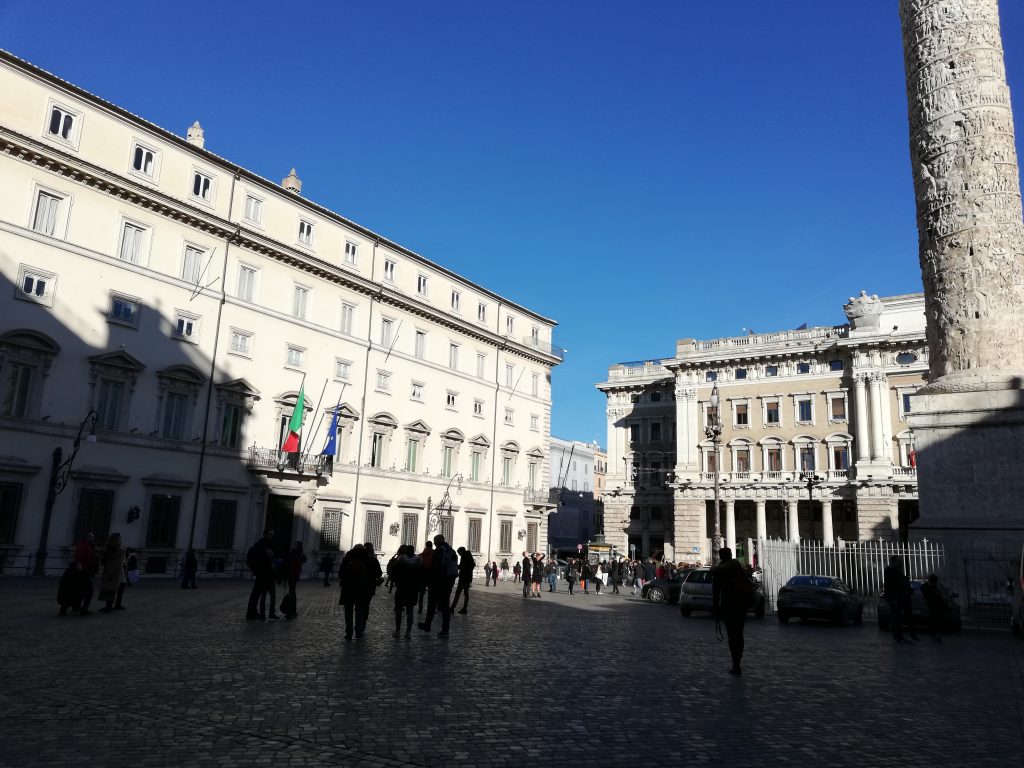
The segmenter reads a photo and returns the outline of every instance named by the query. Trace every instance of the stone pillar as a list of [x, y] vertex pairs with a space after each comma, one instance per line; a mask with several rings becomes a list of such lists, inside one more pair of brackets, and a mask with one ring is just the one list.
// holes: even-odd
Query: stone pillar
[[784, 509], [788, 522], [788, 539], [793, 542], [799, 541], [800, 536], [799, 529], [798, 503], [794, 500], [786, 500], [783, 501]]
[[678, 379], [675, 387], [676, 409], [676, 473], [678, 477], [688, 473], [699, 473], [698, 446], [699, 440], [696, 409], [696, 389], [684, 385]]
[[856, 454], [858, 462], [867, 462], [870, 458], [869, 429], [868, 429], [870, 417], [867, 406], [866, 380], [868, 374], [858, 373], [854, 375], [856, 422]]
[[725, 508], [725, 538], [723, 546], [730, 548], [735, 556], [736, 550], [736, 535], [735, 512], [735, 502], [732, 498], [724, 500]]
[[766, 510], [766, 501], [759, 498], [756, 502], [756, 533], [758, 541], [764, 541], [767, 537]]
[[697, 557], [693, 553], [694, 547], [700, 553], [700, 557], [704, 558], [704, 551], [706, 536], [706, 505], [704, 499], [685, 495], [683, 491], [677, 491], [674, 498], [673, 523], [673, 541], [676, 558], [691, 557]]
[[871, 453], [872, 460], [877, 461], [881, 460], [884, 454], [883, 441], [882, 409], [884, 405], [881, 389], [881, 383], [877, 374], [872, 374], [870, 380], [870, 401], [871, 423], [870, 433]]
[[832, 547], [834, 542], [833, 517], [833, 508], [836, 502], [826, 499], [822, 503], [823, 529], [823, 540], [825, 547]]
[[911, 162], [916, 195], [920, 261], [925, 294], [930, 374], [929, 385], [913, 398], [908, 423], [914, 431], [917, 454], [921, 518], [912, 528], [912, 538], [984, 540], [986, 530], [1002, 538], [1024, 535], [1018, 500], [1024, 495], [1024, 476], [1010, 465], [1024, 436], [1024, 406], [1020, 400], [1024, 371], [1024, 232], [1013, 120], [1003, 58], [997, 0], [900, 0], [909, 113]]

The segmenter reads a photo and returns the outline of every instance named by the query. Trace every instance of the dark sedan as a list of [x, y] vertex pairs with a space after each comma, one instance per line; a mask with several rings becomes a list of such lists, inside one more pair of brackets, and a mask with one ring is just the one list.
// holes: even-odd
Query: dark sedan
[[687, 571], [678, 571], [671, 577], [656, 578], [644, 584], [641, 590], [641, 597], [655, 603], [677, 603], [682, 585]]
[[[940, 581], [938, 588], [944, 605], [943, 630], [947, 632], [959, 631], [962, 625], [961, 610], [957, 600], [957, 593], [950, 593]], [[924, 596], [921, 592], [922, 580], [911, 580], [910, 584], [913, 591], [911, 597], [911, 625], [917, 627], [924, 627], [928, 625], [928, 610]], [[877, 620], [879, 628], [883, 630], [890, 630], [892, 611], [888, 601], [880, 597], [877, 606]]]
[[792, 617], [821, 619], [828, 620], [840, 626], [850, 619], [856, 624], [861, 624], [863, 619], [863, 605], [861, 599], [840, 578], [818, 575], [799, 575], [793, 577], [779, 590], [777, 604], [777, 614], [779, 623], [786, 623]]

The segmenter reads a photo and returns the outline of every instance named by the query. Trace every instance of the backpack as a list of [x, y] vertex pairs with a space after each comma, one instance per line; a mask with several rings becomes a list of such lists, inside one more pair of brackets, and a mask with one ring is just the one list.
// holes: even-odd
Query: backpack
[[446, 547], [444, 552], [445, 574], [449, 577], [457, 577], [459, 573], [458, 555], [449, 547]]

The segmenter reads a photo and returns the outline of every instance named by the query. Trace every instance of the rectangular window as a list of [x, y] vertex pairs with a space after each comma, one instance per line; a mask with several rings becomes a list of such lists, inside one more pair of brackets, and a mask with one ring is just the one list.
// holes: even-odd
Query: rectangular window
[[799, 448], [800, 467], [801, 471], [806, 472], [814, 471], [815, 467], [815, 451], [813, 447], [807, 446], [803, 446]]
[[174, 328], [174, 334], [177, 339], [198, 343], [199, 331], [199, 317], [178, 311], [175, 313]]
[[420, 274], [417, 279], [417, 293], [421, 296], [427, 296], [428, 290], [428, 280], [427, 276]]
[[287, 345], [286, 350], [286, 366], [296, 368], [302, 368], [304, 363], [304, 350], [303, 348], [291, 345]]
[[506, 387], [511, 388], [514, 386], [514, 366], [506, 364], [505, 369], [505, 377]]
[[471, 455], [470, 480], [474, 482], [480, 482], [480, 473], [482, 458], [482, 453], [479, 451], [473, 451]]
[[540, 331], [538, 327], [531, 327], [531, 342], [533, 346], [538, 346], [540, 342]]
[[124, 382], [114, 380], [102, 379], [99, 384], [96, 407], [97, 415], [97, 428], [112, 431], [120, 429], [121, 421], [121, 414], [125, 393], [125, 387]]
[[419, 359], [425, 359], [426, 332], [417, 330], [415, 333], [414, 356]]
[[457, 402], [457, 393], [450, 391], [446, 392], [446, 407], [450, 409], [455, 409]]
[[381, 325], [380, 342], [382, 346], [390, 348], [393, 340], [393, 336], [394, 322], [390, 319], [382, 318]]
[[798, 422], [803, 423], [811, 423], [813, 416], [812, 401], [809, 399], [802, 399], [797, 402], [798, 413], [797, 418]]
[[344, 381], [350, 380], [351, 368], [352, 362], [338, 358], [335, 359], [335, 378]]
[[504, 423], [507, 425], [513, 425], [514, 421], [514, 409], [506, 408], [504, 412]]
[[538, 537], [539, 527], [538, 523], [532, 522], [527, 523], [527, 550], [530, 552], [536, 552], [538, 547]]
[[152, 495], [150, 502], [150, 512], [146, 535], [146, 546], [152, 548], [172, 548], [176, 547], [181, 497], [162, 493]]
[[514, 322], [515, 318], [511, 316], [506, 316], [506, 334], [510, 336], [514, 334]]
[[456, 312], [460, 312], [460, 307], [461, 297], [458, 291], [453, 290], [451, 293], [451, 307], [452, 311]]
[[458, 370], [459, 358], [459, 345], [452, 343], [449, 350], [449, 368], [453, 370]]
[[453, 473], [454, 453], [454, 449], [449, 446], [444, 446], [442, 449], [442, 455], [441, 476], [446, 478], [451, 477]]
[[537, 489], [538, 468], [536, 462], [530, 462], [528, 465], [528, 483], [527, 488], [532, 491]]
[[440, 533], [444, 536], [445, 540], [450, 542], [454, 540], [454, 517], [450, 515], [445, 515], [440, 518], [438, 525]]
[[228, 499], [213, 499], [211, 502], [209, 523], [208, 524], [207, 549], [228, 550], [233, 549], [235, 529], [237, 514], [237, 501]]
[[105, 541], [109, 534], [114, 493], [110, 490], [92, 489], [83, 489], [80, 494], [74, 529], [74, 541], [80, 541], [86, 534], [93, 533], [97, 541]]
[[25, 417], [29, 416], [33, 380], [35, 373], [35, 367], [17, 362], [11, 362], [6, 365], [6, 384], [2, 412], [4, 416]]
[[512, 459], [509, 457], [503, 457], [502, 464], [502, 485], [507, 487], [511, 485], [512, 467]]
[[0, 482], [0, 545], [14, 544], [16, 540], [17, 526], [20, 510], [23, 487], [21, 483], [7, 482]]
[[423, 384], [419, 382], [411, 382], [411, 392], [410, 397], [414, 400], [421, 401], [423, 396]]
[[901, 393], [901, 397], [903, 412], [904, 415], [911, 413], [911, 397], [912, 393], [908, 392], [904, 392], [906, 393]]
[[418, 539], [419, 514], [415, 513], [404, 513], [402, 517], [401, 538], [401, 545], [416, 546]]
[[499, 544], [501, 553], [511, 553], [512, 545], [513, 522], [510, 520], [501, 520], [500, 525], [500, 544]]
[[341, 332], [351, 335], [353, 327], [355, 307], [351, 304], [347, 303], [342, 303], [341, 310]]
[[187, 404], [187, 396], [180, 393], [169, 392], [164, 396], [161, 438], [180, 441], [184, 438], [184, 432]]
[[737, 426], [747, 426], [749, 423], [749, 404], [744, 402], [745, 403], [735, 403], [735, 422]]
[[656, 422], [650, 424], [650, 438], [652, 442], [660, 442], [661, 438], [661, 424]]
[[373, 545], [375, 552], [380, 552], [382, 548], [384, 513], [381, 511], [369, 510], [365, 512], [364, 535], [364, 541], [369, 542]]
[[204, 251], [193, 246], [186, 246], [182, 264], [182, 272], [181, 276], [184, 281], [193, 284], [199, 284], [202, 270], [202, 260], [204, 255]]
[[736, 368], [734, 376], [736, 380], [745, 380], [747, 377], [747, 368]]
[[480, 302], [482, 303], [478, 303], [478, 322], [485, 323], [487, 319], [487, 304]]
[[778, 366], [774, 365], [770, 365], [765, 367], [765, 375], [768, 377], [774, 377], [778, 376]]
[[780, 424], [780, 410], [778, 401], [773, 402], [769, 402], [765, 404], [766, 424]]
[[62, 198], [47, 192], [40, 191], [37, 196], [32, 224], [32, 228], [35, 232], [49, 236], [55, 235], [59, 209]]
[[540, 377], [538, 373], [533, 373], [531, 377], [531, 394], [534, 398], [539, 396], [539, 389]]
[[137, 172], [150, 177], [154, 177], [156, 170], [156, 151], [136, 143], [133, 151], [132, 160], [132, 169]]
[[630, 424], [629, 427], [630, 438], [630, 442], [636, 443], [640, 441], [640, 424]]
[[299, 242], [308, 246], [312, 244], [314, 224], [304, 219], [299, 219], [298, 240]]
[[482, 529], [482, 520], [478, 517], [471, 517], [468, 521], [468, 528], [469, 550], [473, 553], [481, 553]]
[[247, 357], [251, 355], [253, 337], [251, 333], [234, 329], [231, 329], [230, 351], [235, 354]]
[[805, 362], [797, 363], [797, 374], [809, 374], [811, 370], [810, 364]]
[[846, 421], [846, 402], [844, 397], [838, 396], [831, 398], [830, 402], [831, 406], [831, 418], [835, 421]]
[[358, 247], [356, 243], [350, 241], [346, 241], [344, 251], [344, 261], [351, 265], [357, 264], [357, 251]]
[[305, 320], [307, 316], [307, 312], [309, 299], [310, 289], [296, 284], [293, 289], [293, 300], [292, 315], [297, 318]]
[[341, 509], [323, 509], [320, 533], [320, 542], [319, 551], [337, 552], [340, 548], [340, 538], [342, 515]]
[[142, 253], [143, 244], [146, 231], [143, 227], [129, 223], [125, 223], [123, 228], [119, 256], [120, 259], [129, 263], [138, 264]]
[[767, 464], [766, 471], [777, 472], [782, 472], [782, 449], [778, 447], [769, 447], [766, 451], [766, 458]]
[[849, 467], [849, 449], [845, 446], [834, 446], [832, 452], [834, 469], [839, 470], [847, 470]]
[[70, 143], [75, 141], [76, 131], [76, 127], [78, 116], [62, 107], [58, 106], [51, 106], [50, 117], [47, 127], [47, 133], [51, 136], [61, 139]]
[[380, 468], [383, 466], [384, 456], [383, 458], [385, 437], [383, 433], [375, 432], [371, 438], [371, 445], [370, 466], [376, 468]]
[[212, 197], [212, 178], [200, 172], [194, 172], [193, 181], [192, 195], [205, 201], [210, 201]]
[[742, 449], [738, 449], [735, 454], [736, 471], [741, 472], [750, 472], [750, 454], [749, 449], [744, 448]]
[[389, 391], [390, 387], [390, 381], [391, 373], [384, 371], [378, 371], [377, 373], [376, 386], [377, 390], [384, 391]]
[[539, 416], [535, 414], [531, 414], [530, 419], [530, 429], [533, 431], [539, 431]]
[[384, 273], [383, 277], [385, 281], [394, 282], [395, 276], [396, 262], [391, 260], [384, 260]]
[[53, 287], [56, 276], [50, 273], [46, 273], [36, 269], [23, 266], [19, 271], [18, 289], [16, 293], [17, 298], [51, 306], [53, 295]]
[[483, 413], [484, 401], [480, 400], [474, 400], [474, 404], [473, 411], [474, 416], [478, 416], [482, 417]]
[[417, 472], [418, 466], [418, 457], [420, 444], [418, 440], [411, 439], [407, 441], [406, 471], [412, 473]]
[[476, 374], [478, 378], [484, 378], [485, 374], [486, 356], [481, 353], [477, 353], [476, 360]]
[[258, 224], [262, 224], [263, 218], [263, 201], [260, 199], [251, 195], [247, 195], [245, 205], [245, 218], [254, 223]]
[[222, 413], [220, 440], [220, 446], [227, 448], [238, 448], [241, 442], [242, 406], [236, 403], [227, 403], [223, 406]]
[[239, 298], [245, 301], [253, 301], [255, 296], [255, 290], [257, 270], [253, 267], [241, 264], [239, 266], [237, 289], [237, 294]]
[[829, 361], [829, 369], [832, 371], [844, 371], [844, 361], [841, 359], [837, 359]]

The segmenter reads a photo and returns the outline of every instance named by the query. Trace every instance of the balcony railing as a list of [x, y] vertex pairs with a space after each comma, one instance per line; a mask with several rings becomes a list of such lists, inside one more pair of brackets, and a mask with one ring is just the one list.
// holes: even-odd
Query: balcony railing
[[916, 467], [893, 466], [893, 477], [902, 479], [917, 480], [917, 476]]
[[761, 473], [762, 480], [766, 482], [782, 482], [784, 474], [782, 471], [766, 471]]
[[523, 344], [538, 350], [543, 353], [556, 358], [560, 361], [564, 360], [566, 350], [562, 348], [555, 346], [548, 342], [532, 336], [523, 337]]
[[332, 468], [330, 458], [318, 455], [307, 455], [284, 452], [277, 449], [251, 446], [248, 453], [247, 467], [253, 469], [297, 472], [301, 474], [319, 474], [330, 473]]
[[827, 475], [827, 480], [831, 482], [847, 482], [850, 478], [850, 469], [829, 469]]
[[527, 489], [523, 492], [524, 503], [529, 504], [557, 504], [557, 499], [558, 489], [539, 489], [535, 490]]

